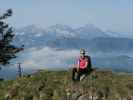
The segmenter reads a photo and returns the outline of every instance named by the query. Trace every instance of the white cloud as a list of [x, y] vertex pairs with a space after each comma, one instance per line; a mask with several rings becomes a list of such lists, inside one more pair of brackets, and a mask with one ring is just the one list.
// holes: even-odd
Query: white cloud
[[[37, 48], [33, 48], [28, 50], [27, 49], [25, 54], [23, 54], [23, 58], [22, 55], [21, 57], [23, 60], [21, 59], [23, 68], [41, 69], [50, 68], [66, 68], [64, 67], [68, 68], [69, 67], [68, 63], [72, 64], [75, 59], [78, 56], [79, 52], [78, 50], [57, 50], [47, 47], [45, 47], [39, 50]], [[73, 61], [71, 61], [72, 59]]]

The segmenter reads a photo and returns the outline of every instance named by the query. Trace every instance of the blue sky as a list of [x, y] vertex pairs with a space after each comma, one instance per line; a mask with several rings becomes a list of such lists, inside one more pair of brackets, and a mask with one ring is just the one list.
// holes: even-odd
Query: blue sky
[[89, 23], [94, 25], [104, 30], [110, 30], [114, 31], [119, 32], [133, 33], [133, 27], [132, 29], [133, 24], [132, 20], [133, 16], [133, 0], [0, 0], [0, 12], [1, 12], [9, 8], [13, 8], [14, 13], [13, 17], [9, 19], [9, 22], [15, 27], [20, 27], [32, 24], [36, 24], [44, 28], [55, 24], [63, 24], [70, 25], [73, 27], [78, 27]]

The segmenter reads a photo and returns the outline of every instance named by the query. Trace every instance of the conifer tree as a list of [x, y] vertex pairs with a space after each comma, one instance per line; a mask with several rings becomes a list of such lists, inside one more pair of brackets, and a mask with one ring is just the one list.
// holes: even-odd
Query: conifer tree
[[17, 47], [16, 46], [12, 44], [13, 39], [15, 35], [13, 31], [13, 28], [8, 24], [5, 22], [7, 18], [11, 17], [13, 12], [12, 11], [11, 9], [8, 9], [5, 13], [1, 15], [0, 13], [0, 65], [4, 65], [9, 64], [11, 59], [14, 58], [16, 58], [16, 53], [17, 53], [23, 50], [23, 46]]

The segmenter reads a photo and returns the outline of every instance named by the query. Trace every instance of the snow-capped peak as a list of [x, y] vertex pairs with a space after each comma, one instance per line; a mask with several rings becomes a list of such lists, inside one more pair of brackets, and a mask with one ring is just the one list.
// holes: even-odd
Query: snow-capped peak
[[56, 29], [60, 30], [58, 29], [62, 30], [66, 30], [71, 31], [74, 30], [69, 26], [68, 25], [56, 24], [57, 25], [53, 25], [49, 27], [48, 28], [48, 29], [53, 30], [58, 30]]
[[31, 25], [24, 27], [20, 29], [17, 29], [16, 31], [17, 35], [31, 34], [36, 36], [40, 36], [47, 33], [46, 32], [44, 29], [33, 24], [34, 25]]
[[75, 30], [71, 28], [72, 27], [65, 25], [58, 24], [51, 26], [46, 29], [47, 31], [47, 33], [54, 35], [58, 37], [75, 37], [76, 36], [75, 31]]

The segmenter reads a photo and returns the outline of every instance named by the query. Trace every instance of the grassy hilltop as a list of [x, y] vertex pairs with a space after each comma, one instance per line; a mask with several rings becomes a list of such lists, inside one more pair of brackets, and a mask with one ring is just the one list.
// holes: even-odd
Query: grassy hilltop
[[[133, 75], [129, 74], [119, 74], [113, 73], [110, 71], [95, 71], [85, 78], [83, 81], [79, 82], [73, 82], [71, 79], [71, 71], [45, 71], [45, 70], [37, 73], [20, 78], [17, 78], [16, 80], [0, 82], [0, 100], [133, 100]], [[5, 98], [9, 98], [10, 99], [5, 99]]]

